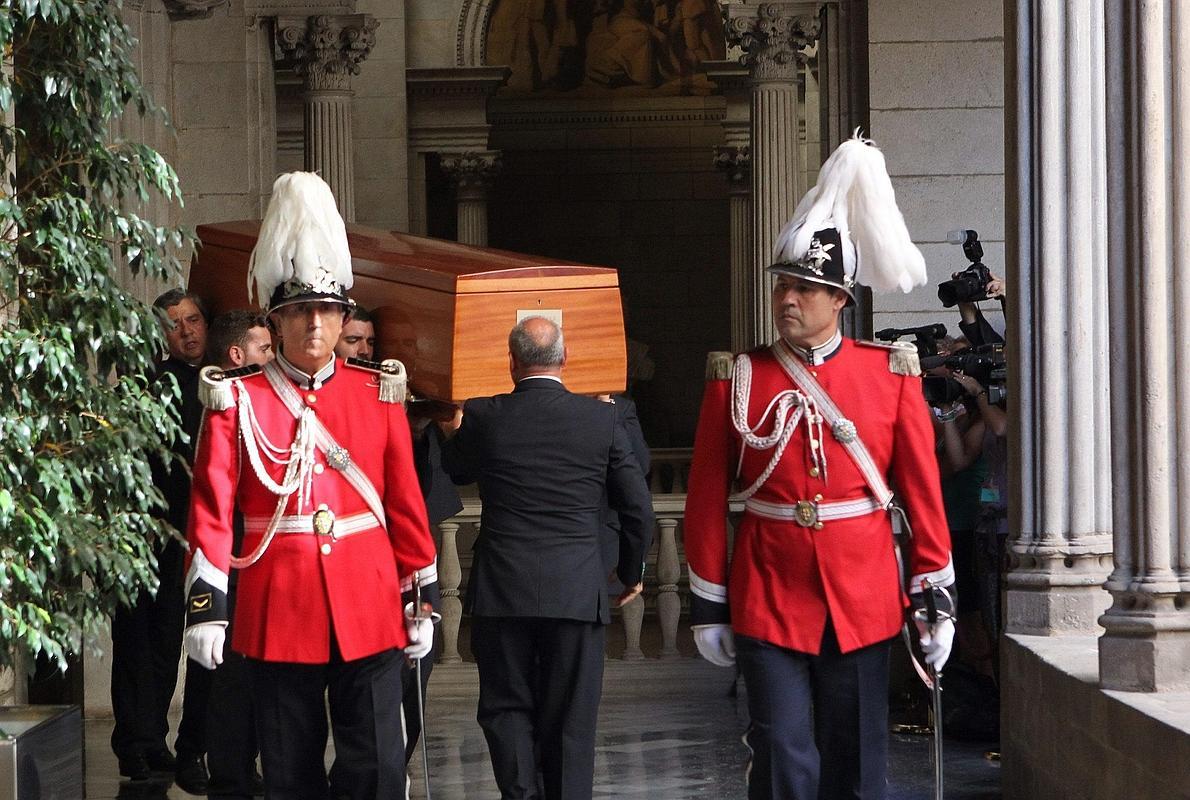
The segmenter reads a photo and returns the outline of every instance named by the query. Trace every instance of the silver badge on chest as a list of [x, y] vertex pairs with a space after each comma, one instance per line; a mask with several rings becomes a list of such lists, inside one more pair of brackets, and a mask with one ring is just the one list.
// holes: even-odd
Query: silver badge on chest
[[832, 433], [835, 439], [843, 444], [847, 444], [856, 440], [857, 436], [857, 430], [855, 424], [850, 420], [845, 418], [841, 418], [832, 423]]
[[328, 449], [326, 453], [327, 463], [333, 468], [339, 471], [343, 471], [349, 467], [351, 463], [351, 458], [349, 453], [345, 448], [335, 445]]

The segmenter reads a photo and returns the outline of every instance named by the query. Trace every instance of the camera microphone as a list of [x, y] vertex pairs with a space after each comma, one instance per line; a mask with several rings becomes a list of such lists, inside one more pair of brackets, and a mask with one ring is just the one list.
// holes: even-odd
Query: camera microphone
[[894, 340], [901, 336], [923, 336], [928, 338], [937, 339], [945, 337], [947, 333], [946, 327], [942, 322], [929, 325], [901, 329], [893, 328], [884, 329], [876, 332], [875, 337], [882, 340]]

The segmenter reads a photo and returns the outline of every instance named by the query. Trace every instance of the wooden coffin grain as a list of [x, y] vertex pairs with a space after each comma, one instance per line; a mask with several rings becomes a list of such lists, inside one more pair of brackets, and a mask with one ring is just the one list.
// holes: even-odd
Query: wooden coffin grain
[[[561, 319], [569, 357], [563, 380], [572, 391], [589, 394], [619, 392], [625, 388], [626, 352], [617, 270], [537, 257], [353, 225], [347, 225], [355, 280], [351, 296], [375, 315], [378, 356], [400, 358], [410, 371], [412, 389], [417, 396], [453, 401], [509, 391], [507, 334], [522, 316], [541, 314]], [[237, 221], [198, 226], [197, 232], [202, 244], [191, 265], [189, 288], [207, 300], [213, 313], [247, 306], [247, 263], [259, 229], [259, 221]]]

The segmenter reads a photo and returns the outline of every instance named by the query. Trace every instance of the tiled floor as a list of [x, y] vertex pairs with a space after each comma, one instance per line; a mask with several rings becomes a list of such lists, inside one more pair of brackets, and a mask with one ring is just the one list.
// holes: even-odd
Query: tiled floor
[[[687, 800], [691, 798], [743, 798], [746, 751], [739, 739], [745, 723], [744, 700], [728, 697], [730, 674], [693, 658], [678, 661], [608, 662], [599, 727], [595, 796], [599, 798], [653, 798], [657, 800]], [[438, 666], [430, 685], [429, 758], [434, 800], [498, 800], [483, 737], [474, 719], [476, 690], [474, 665]], [[167, 783], [121, 783], [108, 744], [111, 721], [97, 720], [87, 723], [87, 797], [96, 800], [131, 798], [180, 800], [189, 796]], [[983, 758], [986, 747], [947, 742], [947, 800], [988, 800], [999, 797], [999, 766]], [[894, 735], [890, 760], [892, 783], [889, 800], [926, 800], [932, 796], [929, 737]], [[412, 798], [424, 798], [419, 759], [414, 761]]]

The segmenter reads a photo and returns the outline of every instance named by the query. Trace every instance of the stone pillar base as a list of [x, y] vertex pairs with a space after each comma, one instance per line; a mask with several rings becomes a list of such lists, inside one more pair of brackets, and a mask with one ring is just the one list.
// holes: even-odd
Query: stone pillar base
[[1106, 631], [1099, 641], [1100, 682], [1103, 689], [1132, 692], [1190, 692], [1190, 627], [1184, 614], [1178, 611], [1133, 613], [1109, 610], [1100, 621]]
[[1006, 628], [1008, 633], [1030, 635], [1093, 634], [1099, 630], [1095, 621], [1111, 604], [1110, 595], [1100, 586], [1055, 587], [1047, 583], [1034, 586], [1011, 585], [1016, 574], [1009, 577], [1010, 583], [1006, 592]]

